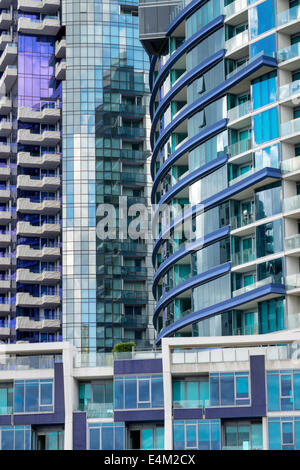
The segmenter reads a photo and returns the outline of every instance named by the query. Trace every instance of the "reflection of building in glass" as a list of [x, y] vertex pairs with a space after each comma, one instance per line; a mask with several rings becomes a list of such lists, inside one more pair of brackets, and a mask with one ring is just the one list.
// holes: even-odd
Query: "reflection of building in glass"
[[148, 76], [149, 60], [138, 39], [138, 8], [137, 1], [113, 1], [67, 2], [62, 21], [66, 28], [67, 40], [67, 78], [63, 85], [64, 106], [63, 110], [64, 214], [64, 263], [63, 274], [64, 284], [63, 299], [64, 339], [71, 341], [82, 350], [107, 351], [120, 341], [134, 341], [139, 347], [148, 347], [150, 338], [148, 328], [151, 307], [150, 278], [152, 271], [150, 258], [151, 248], [140, 240], [100, 240], [96, 235], [96, 225], [102, 217], [96, 217], [96, 210], [104, 203], [118, 204], [119, 196], [127, 198], [129, 204], [140, 201], [147, 204], [150, 192], [147, 182], [150, 174], [147, 162], [148, 140], [146, 105], [148, 101]]

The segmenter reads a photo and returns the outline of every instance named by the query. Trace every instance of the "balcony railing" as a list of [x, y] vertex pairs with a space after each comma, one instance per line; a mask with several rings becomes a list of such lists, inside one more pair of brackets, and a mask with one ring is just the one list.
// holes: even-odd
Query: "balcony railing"
[[87, 417], [90, 418], [112, 418], [113, 416], [113, 403], [90, 403], [86, 404], [80, 404], [79, 407], [79, 411], [87, 413]]
[[287, 276], [286, 275], [285, 282], [286, 290], [291, 290], [295, 289], [300, 288], [300, 274], [298, 273], [299, 274], [295, 274]]
[[299, 249], [300, 247], [300, 234], [295, 234], [297, 235], [290, 236], [285, 238], [284, 242], [284, 246], [285, 250], [292, 250]]
[[251, 112], [251, 101], [247, 101], [243, 103], [242, 103], [235, 107], [229, 110], [228, 111], [228, 116], [229, 122], [235, 121], [236, 120], [244, 116], [245, 116]]
[[228, 152], [231, 157], [236, 156], [240, 154], [244, 153], [251, 150], [252, 148], [252, 143], [251, 139], [246, 139], [237, 142], [228, 146]]
[[298, 20], [300, 19], [300, 9], [299, 5], [297, 5], [289, 9], [283, 11], [277, 14], [276, 19], [276, 23], [278, 27], [285, 25], [293, 21]]
[[249, 39], [248, 29], [244, 31], [231, 38], [225, 42], [225, 48], [227, 49], [227, 53], [230, 53], [236, 49], [239, 48], [248, 43]]
[[236, 290], [232, 292], [232, 297], [235, 297], [241, 295], [245, 293], [263, 286], [269, 284], [273, 283], [275, 284], [282, 283], [282, 280], [274, 276], [271, 276], [264, 279], [253, 283]]
[[287, 160], [282, 161], [280, 165], [282, 173], [284, 173], [285, 174], [294, 172], [300, 170], [300, 156], [296, 157], [294, 157]]
[[288, 98], [296, 94], [299, 94], [300, 92], [300, 80], [296, 80], [280, 87], [279, 90], [279, 100], [283, 100]]
[[247, 8], [247, 0], [236, 0], [224, 8], [224, 15], [227, 17], [229, 17]]
[[232, 265], [235, 266], [242, 264], [248, 263], [255, 260], [256, 258], [255, 250], [253, 249], [246, 249], [248, 250], [244, 250], [239, 253], [235, 253], [232, 258]]
[[24, 356], [20, 357], [10, 356], [0, 356], [0, 370], [4, 371], [7, 370], [18, 370], [41, 369], [54, 369], [54, 364], [58, 362], [62, 362], [62, 355], [42, 355], [40, 356]]
[[281, 49], [277, 52], [277, 59], [279, 63], [289, 60], [299, 57], [300, 53], [299, 54], [300, 48], [299, 43], [296, 43]]
[[289, 135], [295, 134], [300, 132], [300, 118], [298, 118], [293, 120], [292, 120], [282, 123], [280, 127], [280, 133], [281, 137], [285, 137]]

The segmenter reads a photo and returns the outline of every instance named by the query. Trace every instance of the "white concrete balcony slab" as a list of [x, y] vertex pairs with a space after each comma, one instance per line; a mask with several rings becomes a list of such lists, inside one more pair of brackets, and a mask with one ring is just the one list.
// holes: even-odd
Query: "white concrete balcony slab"
[[5, 30], [9, 28], [10, 25], [11, 27], [12, 21], [12, 14], [7, 12], [2, 12], [0, 15], [0, 28], [1, 30]]
[[18, 107], [18, 120], [25, 122], [33, 123], [35, 122], [39, 122], [43, 124], [53, 124], [57, 123], [60, 119], [61, 115], [61, 110], [58, 108], [52, 108], [46, 107], [40, 111], [34, 110], [28, 107]]
[[11, 258], [7, 256], [5, 257], [0, 257], [0, 268], [2, 269], [6, 269], [10, 267], [11, 265]]
[[0, 136], [3, 137], [7, 137], [11, 134], [12, 130], [12, 122], [9, 120], [5, 118], [2, 118], [0, 122]]
[[17, 78], [17, 66], [15, 65], [8, 65], [5, 70], [0, 80], [0, 88], [2, 91], [4, 88], [7, 94], [10, 91], [14, 84]]
[[62, 39], [58, 41], [56, 41], [55, 46], [55, 54], [56, 58], [65, 58], [66, 56], [66, 39]]
[[42, 202], [32, 202], [27, 198], [19, 198], [17, 201], [17, 211], [30, 213], [35, 214], [57, 214], [61, 209], [61, 204], [59, 200], [45, 200]]
[[0, 211], [0, 223], [1, 225], [5, 225], [9, 223], [10, 223], [11, 219], [11, 212], [9, 211]]
[[10, 328], [8, 327], [0, 327], [0, 337], [3, 338], [8, 338], [10, 335]]
[[9, 314], [11, 309], [10, 304], [8, 303], [0, 303], [0, 316], [2, 313], [2, 316], [6, 314]]
[[56, 145], [61, 141], [61, 136], [59, 131], [45, 131], [41, 133], [36, 134], [31, 132], [27, 129], [19, 129], [17, 139], [18, 143], [28, 145], [32, 145], [37, 144], [35, 145], [52, 146]]
[[[1, 233], [0, 236], [0, 247], [8, 247], [10, 245], [12, 238], [10, 233]], [[6, 264], [5, 262], [5, 258], [1, 258], [0, 256], [0, 266], [2, 265], [1, 260]], [[10, 258], [9, 259], [10, 261]]]
[[11, 170], [9, 166], [0, 166], [0, 179], [3, 180], [7, 180], [9, 179], [11, 174]]
[[17, 248], [17, 258], [22, 259], [32, 260], [53, 261], [58, 259], [61, 255], [61, 251], [59, 247], [45, 247], [41, 249], [34, 249], [27, 245], [18, 245]]
[[10, 197], [10, 190], [8, 190], [2, 189], [4, 190], [0, 190], [0, 202], [5, 202], [9, 201]]
[[0, 57], [0, 71], [2, 71], [3, 72], [8, 65], [13, 65], [17, 59], [17, 55], [18, 51], [17, 44], [13, 43], [10, 43], [6, 44], [5, 48]]
[[61, 324], [60, 320], [50, 320], [46, 319], [39, 321], [31, 320], [30, 318], [26, 317], [17, 317], [16, 320], [16, 330], [21, 331], [42, 331], [47, 332], [45, 331], [53, 332], [61, 329]]
[[40, 273], [33, 273], [28, 269], [17, 269], [16, 274], [16, 278], [17, 282], [19, 282], [33, 284], [39, 283], [40, 284], [57, 284], [61, 279], [61, 275], [59, 271], [48, 271], [46, 270]]
[[60, 0], [18, 0], [18, 9], [27, 12], [53, 13], [57, 12], [60, 6]]
[[0, 114], [2, 115], [6, 115], [11, 112], [12, 106], [12, 100], [5, 96], [0, 99]]
[[34, 226], [32, 225], [28, 222], [18, 222], [17, 225], [16, 231], [17, 235], [24, 236], [36, 236], [34, 237], [43, 236], [57, 236], [60, 234], [61, 230], [60, 224], [44, 224], [41, 226]]
[[56, 168], [60, 165], [61, 157], [59, 153], [55, 154], [45, 154], [40, 157], [33, 156], [28, 152], [19, 152], [17, 155], [17, 164], [23, 167], [42, 168]]
[[11, 151], [10, 144], [6, 144], [2, 143], [1, 145], [0, 143], [0, 158], [9, 158], [10, 156]]
[[18, 32], [20, 33], [36, 35], [41, 35], [56, 36], [60, 28], [60, 20], [57, 18], [46, 18], [43, 20], [33, 20], [29, 18], [23, 17], [18, 18]]
[[55, 307], [60, 305], [60, 296], [56, 295], [46, 295], [39, 297], [34, 297], [27, 293], [17, 293], [16, 296], [16, 306], [23, 307], [45, 307], [43, 308], [51, 307]]
[[18, 175], [17, 180], [17, 189], [30, 190], [54, 191], [59, 189], [61, 184], [60, 177], [44, 177], [40, 179], [36, 179], [32, 178], [28, 175]]
[[10, 33], [6, 32], [2, 32], [0, 36], [0, 50], [4, 50], [7, 44], [12, 42], [12, 35]]
[[0, 280], [0, 292], [8, 292], [6, 291], [10, 290], [11, 286], [11, 281], [9, 280]]
[[65, 80], [66, 76], [66, 63], [65, 59], [61, 60], [61, 62], [57, 63], [56, 62], [55, 69], [55, 78], [58, 80]]

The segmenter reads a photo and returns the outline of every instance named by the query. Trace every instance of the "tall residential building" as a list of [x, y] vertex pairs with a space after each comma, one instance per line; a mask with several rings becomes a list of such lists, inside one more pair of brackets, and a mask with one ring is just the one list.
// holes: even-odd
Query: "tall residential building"
[[64, 62], [59, 62], [61, 46], [60, 0], [40, 1], [18, 1], [2, 0], [0, 4], [0, 74], [0, 187], [0, 270], [0, 338], [2, 343], [60, 341], [61, 337], [61, 79]]
[[[156, 303], [153, 320], [157, 332], [156, 345], [163, 338], [173, 336], [253, 335], [298, 328], [300, 324], [300, 277], [299, 272], [300, 250], [300, 94], [300, 63], [299, 56], [300, 26], [298, 1], [278, 0], [249, 1], [197, 0], [183, 2], [170, 13], [163, 1], [151, 5], [142, 0], [140, 6], [140, 37], [146, 50], [152, 55], [150, 69], [151, 97], [150, 101], [152, 158], [151, 171], [153, 180], [152, 203], [157, 204], [155, 216], [159, 233], [154, 243], [153, 258], [156, 270], [153, 286]], [[182, 236], [178, 232], [183, 222], [190, 222]], [[159, 211], [163, 206], [171, 212]]]
[[[138, 0], [94, 0], [84, 1], [64, 0], [62, 4], [62, 24], [65, 29], [67, 46], [66, 61], [67, 70], [62, 92], [63, 110], [62, 136], [63, 140], [63, 337], [85, 352], [108, 351], [117, 343], [132, 341], [140, 348], [148, 348], [153, 337], [151, 288], [153, 273], [151, 261], [152, 241], [121, 236], [119, 226], [130, 224], [132, 217], [121, 209], [122, 205], [142, 204], [150, 207], [151, 180], [150, 175], [149, 145], [150, 121], [147, 112], [150, 97], [148, 79], [149, 60], [138, 39]], [[116, 208], [116, 234], [106, 239], [100, 237], [97, 227], [105, 214], [102, 209], [104, 204], [109, 204]]]

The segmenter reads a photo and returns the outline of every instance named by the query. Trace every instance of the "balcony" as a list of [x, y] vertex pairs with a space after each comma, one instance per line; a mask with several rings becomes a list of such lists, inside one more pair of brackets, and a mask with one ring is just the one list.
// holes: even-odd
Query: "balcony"
[[18, 0], [18, 10], [21, 10], [26, 12], [39, 13], [45, 13], [43, 14], [50, 13], [55, 13], [60, 7], [60, 0]]
[[249, 46], [249, 38], [248, 29], [244, 31], [231, 38], [225, 42], [226, 56], [227, 57], [233, 59], [238, 59], [243, 57], [248, 54]]
[[60, 305], [60, 296], [56, 295], [44, 295], [40, 297], [34, 297], [28, 293], [17, 293], [16, 296], [16, 306], [19, 307], [40, 307], [47, 308], [56, 307]]
[[287, 276], [286, 275], [285, 282], [286, 290], [289, 291], [295, 291], [295, 293], [299, 295], [300, 293], [300, 275], [299, 273], [291, 275]]
[[46, 153], [41, 156], [34, 156], [27, 152], [18, 152], [17, 157], [17, 164], [23, 167], [41, 168], [45, 169], [48, 168], [56, 168], [60, 165], [61, 159], [61, 155], [58, 153], [54, 154], [50, 154]]
[[[2, 269], [6, 269], [10, 268], [11, 264], [11, 258], [8, 256], [3, 256], [1, 257], [0, 258], [0, 268]], [[0, 245], [1, 247], [1, 243]]]
[[277, 53], [277, 60], [280, 67], [286, 70], [293, 71], [298, 69], [299, 68], [300, 60], [300, 48], [299, 43], [296, 43], [289, 46], [279, 50]]
[[0, 136], [3, 137], [7, 137], [11, 134], [12, 130], [12, 123], [10, 119], [6, 118], [2, 118], [0, 122]]
[[10, 99], [5, 96], [3, 96], [0, 100], [0, 114], [2, 115], [6, 115], [11, 112], [12, 107], [12, 103], [11, 99]]
[[141, 329], [147, 328], [149, 319], [147, 315], [134, 316], [132, 315], [122, 315], [121, 318], [121, 324], [123, 328], [143, 328]]
[[60, 224], [48, 224], [46, 223], [40, 226], [34, 226], [32, 225], [28, 222], [17, 222], [17, 227], [16, 231], [17, 235], [24, 236], [32, 236], [36, 237], [41, 236], [46, 237], [57, 236], [60, 234], [61, 230]]
[[87, 418], [113, 418], [114, 411], [113, 404], [113, 403], [88, 403], [84, 404], [80, 404], [79, 409], [78, 411], [87, 413]]
[[18, 198], [17, 201], [17, 211], [26, 213], [39, 214], [57, 214], [61, 209], [61, 204], [60, 200], [45, 200], [41, 202], [31, 202], [31, 200], [27, 198]]
[[4, 11], [1, 12], [0, 17], [0, 30], [5, 30], [9, 28], [11, 26], [12, 22], [12, 14], [9, 12], [4, 10]]
[[252, 143], [251, 139], [244, 139], [246, 140], [239, 141], [235, 143], [228, 146], [228, 152], [231, 158], [241, 154], [244, 154], [251, 151], [252, 149]]
[[279, 29], [280, 33], [282, 33], [290, 35], [297, 33], [299, 30], [299, 25], [298, 23], [300, 19], [300, 12], [299, 5], [296, 5], [296, 6], [278, 13], [276, 17], [276, 24]]
[[295, 103], [295, 97], [299, 98], [300, 92], [300, 80], [296, 80], [289, 83], [280, 87], [279, 86], [279, 91], [278, 96], [279, 94], [279, 100], [284, 101], [284, 103], [293, 107], [293, 105], [298, 103]]
[[0, 303], [0, 316], [5, 316], [10, 313], [11, 309], [11, 307], [10, 303]]
[[121, 174], [121, 180], [122, 184], [127, 184], [132, 185], [132, 184], [140, 186], [144, 186], [146, 182], [146, 177], [144, 173], [139, 173], [135, 172], [130, 173], [124, 172], [122, 173]]
[[269, 277], [259, 281], [257, 281], [247, 286], [245, 286], [232, 292], [232, 297], [235, 297], [246, 293], [250, 291], [264, 286], [268, 284], [281, 284], [282, 282], [283, 281], [273, 276]]
[[32, 190], [51, 191], [55, 191], [59, 189], [61, 184], [60, 177], [52, 177], [34, 178], [27, 175], [18, 175], [17, 180], [17, 188], [24, 190]]
[[11, 212], [9, 211], [1, 211], [0, 209], [0, 223], [1, 225], [5, 225], [9, 223], [10, 223], [11, 219]]
[[122, 137], [125, 139], [132, 140], [132, 138], [137, 138], [140, 140], [145, 137], [146, 137], [146, 131], [144, 128], [134, 127], [119, 127], [117, 131], [118, 136]]
[[6, 277], [8, 278], [0, 278], [0, 292], [3, 293], [4, 293], [10, 290], [11, 286], [11, 283], [10, 278]]
[[66, 61], [67, 60], [63, 59], [58, 63], [56, 63], [55, 68], [55, 76], [56, 80], [65, 80], [66, 78]]
[[42, 20], [36, 20], [24, 17], [20, 17], [18, 20], [18, 31], [19, 33], [35, 35], [39, 35], [56, 36], [60, 28], [60, 21], [58, 17], [47, 17]]
[[245, 250], [242, 250], [242, 251], [238, 253], [234, 253], [232, 257], [232, 266], [236, 267], [236, 266], [250, 263], [256, 259], [255, 249], [249, 249]]
[[10, 190], [8, 189], [0, 189], [0, 202], [8, 202], [10, 198]]
[[[121, 149], [120, 152], [120, 158], [126, 160], [132, 161], [134, 163], [138, 161], [145, 162], [150, 155], [150, 152], [144, 151], [139, 151], [127, 149]], [[130, 163], [129, 161], [128, 164]]]
[[126, 303], [146, 303], [148, 299], [148, 295], [147, 292], [143, 291], [129, 291], [123, 290], [122, 293], [122, 301]]
[[281, 164], [281, 171], [285, 179], [291, 180], [298, 181], [300, 176], [300, 156], [296, 157], [294, 157], [287, 160], [282, 161]]
[[59, 271], [51, 271], [45, 270], [40, 273], [36, 273], [32, 272], [28, 269], [17, 269], [16, 274], [16, 278], [17, 282], [32, 284], [40, 283], [41, 284], [57, 284], [61, 279], [61, 275]]
[[54, 146], [60, 143], [61, 135], [59, 131], [52, 131], [46, 130], [41, 133], [33, 133], [29, 131], [31, 130], [25, 129], [18, 129], [18, 144], [32, 145], [36, 144], [37, 145], [50, 146]]
[[18, 120], [24, 122], [33, 123], [38, 122], [44, 124], [56, 124], [60, 119], [61, 115], [61, 111], [59, 107], [54, 103], [45, 103], [41, 110], [38, 110], [27, 107], [18, 107]]
[[10, 156], [11, 151], [10, 144], [6, 144], [2, 143], [2, 145], [0, 142], [0, 158], [9, 158]]
[[282, 123], [280, 126], [280, 134], [284, 142], [288, 142], [289, 143], [294, 144], [299, 142], [300, 124], [300, 118], [298, 118]]
[[[5, 327], [1, 326], [3, 327], [0, 327], [0, 337], [3, 339], [9, 338], [11, 334], [11, 331], [9, 326]], [[4, 412], [2, 413], [1, 407], [0, 409], [0, 414], [7, 414], [12, 414], [12, 411], [9, 413], [9, 409], [7, 408], [5, 411], [5, 413]]]
[[0, 71], [3, 72], [8, 65], [13, 65], [17, 58], [18, 49], [16, 44], [12, 43], [8, 43], [5, 48], [0, 57]]
[[0, 89], [5, 89], [7, 94], [10, 91], [14, 84], [17, 78], [17, 66], [15, 65], [8, 65], [5, 70], [0, 80]]
[[296, 255], [298, 255], [300, 248], [300, 234], [296, 234], [285, 238], [284, 243], [284, 247], [285, 251], [290, 251], [295, 252]]
[[63, 39], [56, 41], [55, 46], [55, 55], [57, 59], [65, 58], [66, 56], [66, 40], [64, 37]]
[[11, 34], [6, 32], [2, 32], [0, 36], [0, 50], [4, 50], [7, 44], [12, 42], [12, 36]]
[[0, 163], [0, 178], [2, 181], [4, 180], [8, 181], [11, 175], [11, 171], [10, 166], [6, 165], [2, 163], [1, 165]]
[[247, 101], [233, 108], [228, 110], [228, 126], [235, 129], [241, 129], [247, 127], [251, 125], [251, 119], [250, 115], [251, 111], [251, 101]]
[[300, 209], [300, 195], [296, 195], [291, 197], [283, 199], [283, 205], [282, 210], [285, 216], [287, 216], [293, 218], [297, 218], [299, 217]]
[[146, 279], [147, 277], [147, 268], [143, 267], [136, 267], [122, 266], [121, 269], [121, 275], [125, 276], [126, 278], [137, 279]]
[[54, 261], [61, 257], [61, 251], [59, 247], [46, 247], [39, 249], [34, 249], [27, 245], [17, 245], [17, 258], [22, 259], [31, 260]]
[[[10, 232], [8, 231], [1, 230], [0, 235], [0, 247], [8, 247], [12, 241], [12, 236]], [[0, 254], [0, 265], [2, 265], [1, 261], [2, 259], [4, 263], [6, 259], [7, 258], [2, 258]]]
[[21, 317], [21, 316], [16, 318], [16, 330], [21, 331], [33, 331], [50, 332], [54, 332], [59, 331], [61, 327], [61, 323], [59, 319], [45, 319], [38, 321], [33, 320], [27, 317]]

